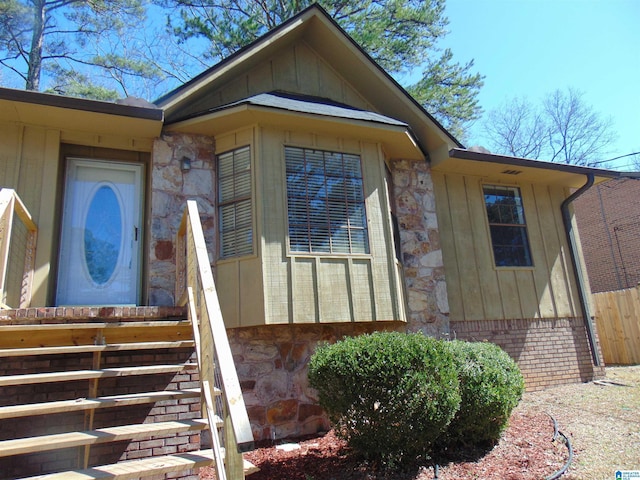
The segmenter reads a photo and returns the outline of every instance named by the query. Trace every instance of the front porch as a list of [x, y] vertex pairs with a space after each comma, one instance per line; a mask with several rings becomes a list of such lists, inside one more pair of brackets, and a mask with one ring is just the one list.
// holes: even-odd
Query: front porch
[[[219, 479], [241, 479], [252, 468], [243, 461], [241, 452], [253, 448], [253, 438], [218, 303], [196, 206], [191, 202], [186, 210], [177, 240], [181, 254], [176, 296], [181, 299], [179, 306], [164, 307], [88, 306], [31, 308], [30, 301], [31, 260], [28, 253], [21, 285], [20, 308], [3, 308], [0, 312], [0, 417], [0, 478], [79, 478], [138, 478], [159, 475], [163, 478], [197, 478], [196, 468], [214, 463]], [[5, 254], [2, 261], [3, 299], [7, 299], [6, 291], [16, 289], [15, 278], [9, 269], [14, 209], [22, 203], [13, 192], [9, 200], [0, 215], [4, 229], [0, 238]]]
[[0, 313], [0, 355], [3, 359], [0, 370], [0, 469], [3, 478], [16, 478], [57, 471], [69, 471], [161, 454], [170, 455], [200, 450], [200, 433], [208, 423], [202, 419], [198, 370], [193, 358], [194, 344], [190, 325], [183, 308], [120, 308], [75, 307], [5, 310]]

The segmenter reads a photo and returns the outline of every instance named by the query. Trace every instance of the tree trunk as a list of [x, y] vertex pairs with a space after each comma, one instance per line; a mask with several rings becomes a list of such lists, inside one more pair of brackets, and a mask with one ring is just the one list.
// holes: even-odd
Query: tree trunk
[[29, 64], [26, 83], [26, 90], [38, 91], [40, 87], [40, 80], [41, 74], [44, 33], [46, 10], [46, 0], [33, 0], [34, 10], [34, 21], [31, 47], [29, 55]]

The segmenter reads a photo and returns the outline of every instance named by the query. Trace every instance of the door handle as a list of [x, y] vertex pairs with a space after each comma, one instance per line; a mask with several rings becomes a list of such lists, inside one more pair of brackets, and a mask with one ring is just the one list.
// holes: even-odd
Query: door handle
[[138, 242], [138, 227], [134, 227], [134, 241]]

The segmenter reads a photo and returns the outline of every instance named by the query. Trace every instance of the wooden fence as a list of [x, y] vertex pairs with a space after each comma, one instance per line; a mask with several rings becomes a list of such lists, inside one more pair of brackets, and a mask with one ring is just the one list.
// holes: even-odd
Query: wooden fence
[[605, 364], [640, 364], [640, 284], [635, 288], [593, 294], [596, 320], [599, 338]]

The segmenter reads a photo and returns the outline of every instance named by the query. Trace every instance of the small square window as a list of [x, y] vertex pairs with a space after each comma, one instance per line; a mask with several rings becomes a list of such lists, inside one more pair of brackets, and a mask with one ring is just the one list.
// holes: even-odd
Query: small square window
[[519, 188], [515, 187], [484, 185], [483, 192], [489, 226], [495, 264], [499, 267], [524, 267], [533, 266], [532, 261], [522, 201]]

